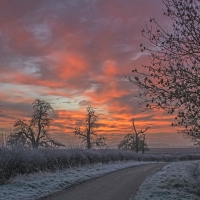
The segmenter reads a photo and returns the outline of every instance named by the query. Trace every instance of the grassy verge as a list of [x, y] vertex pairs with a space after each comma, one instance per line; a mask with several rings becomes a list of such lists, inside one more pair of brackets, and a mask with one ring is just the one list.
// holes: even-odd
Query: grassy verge
[[185, 162], [178, 162], [172, 163], [164, 167], [158, 172], [152, 176], [147, 179], [142, 185], [139, 190], [136, 196], [131, 199], [134, 200], [145, 200], [149, 199], [154, 200], [165, 200], [169, 199], [178, 200], [199, 200], [200, 198], [200, 187], [199, 189], [200, 181], [200, 163], [199, 161], [195, 161], [191, 162], [183, 161]]
[[106, 163], [116, 161], [125, 161], [129, 160], [142, 161], [162, 161], [167, 162], [187, 160], [200, 160], [200, 154], [182, 154], [178, 155], [162, 154], [137, 154], [133, 152], [129, 151], [117, 150], [94, 150], [72, 149], [54, 149], [32, 150], [28, 149], [24, 150], [19, 148], [13, 149], [2, 148], [0, 151], [0, 184], [4, 184], [7, 180], [19, 174], [28, 174], [41, 171], [52, 171], [59, 170], [76, 166], [80, 166], [97, 163]]

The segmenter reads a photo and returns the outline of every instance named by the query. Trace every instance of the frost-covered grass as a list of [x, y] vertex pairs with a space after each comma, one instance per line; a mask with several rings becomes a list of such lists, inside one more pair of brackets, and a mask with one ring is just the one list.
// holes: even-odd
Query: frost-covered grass
[[51, 172], [68, 168], [82, 166], [97, 163], [107, 163], [115, 161], [125, 161], [129, 160], [142, 161], [162, 161], [167, 162], [183, 160], [195, 160], [200, 159], [200, 154], [182, 154], [178, 155], [162, 154], [137, 154], [131, 151], [115, 150], [94, 150], [72, 149], [46, 149], [41, 150], [19, 149], [12, 149], [2, 148], [0, 151], [0, 184], [5, 184], [7, 180], [19, 174], [28, 174], [43, 171], [51, 171]]
[[165, 200], [169, 199], [178, 200], [193, 200], [200, 199], [200, 170], [200, 161], [193, 161], [187, 162], [181, 160], [200, 160], [200, 154], [181, 154], [177, 155], [165, 154], [137, 154], [131, 151], [115, 150], [94, 150], [72, 149], [37, 150], [9, 149], [3, 148], [5, 149], [0, 149], [0, 200], [16, 200], [20, 199], [27, 200], [31, 199], [32, 200], [54, 193], [77, 183], [101, 176], [116, 170], [153, 161], [153, 162], [162, 161], [166, 162], [183, 161], [171, 163], [146, 181], [141, 187], [137, 195], [136, 200]]
[[41, 197], [46, 196], [51, 194], [62, 190], [72, 185], [91, 179], [102, 176], [111, 172], [128, 167], [147, 163], [148, 162], [128, 161], [119, 161], [114, 163], [104, 164], [100, 163], [96, 164], [91, 164], [79, 167], [75, 167], [62, 170], [58, 170], [54, 172], [42, 172], [25, 175], [17, 175], [16, 177], [12, 178], [5, 184], [0, 186], [0, 200], [35, 200]]
[[181, 162], [178, 162], [172, 163], [164, 167], [158, 172], [154, 175], [145, 181], [140, 188], [137, 194], [133, 199], [136, 200], [199, 200], [200, 198], [200, 161], [185, 161]]

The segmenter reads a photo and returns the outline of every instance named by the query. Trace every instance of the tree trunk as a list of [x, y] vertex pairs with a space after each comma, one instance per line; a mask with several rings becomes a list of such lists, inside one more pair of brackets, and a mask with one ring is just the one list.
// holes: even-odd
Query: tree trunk
[[90, 139], [91, 135], [90, 137], [91, 127], [91, 116], [89, 116], [88, 120], [88, 124], [87, 137], [87, 149], [91, 149], [91, 137]]
[[144, 145], [144, 141], [142, 144], [142, 154], [144, 154], [144, 149], [145, 149]]
[[87, 130], [87, 149], [91, 149], [91, 145], [90, 136], [90, 130]]
[[33, 141], [32, 142], [32, 148], [34, 149], [38, 149], [39, 145], [37, 142]]
[[136, 132], [136, 152], [137, 154], [139, 150], [138, 147], [138, 141], [139, 143], [138, 139], [139, 141], [138, 134]]

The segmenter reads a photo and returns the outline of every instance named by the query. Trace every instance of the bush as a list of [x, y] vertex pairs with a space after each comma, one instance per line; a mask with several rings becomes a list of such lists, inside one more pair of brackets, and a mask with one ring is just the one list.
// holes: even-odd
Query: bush
[[30, 150], [32, 149], [13, 148], [11, 149], [5, 148], [0, 148], [0, 184], [4, 184], [7, 180], [19, 174], [28, 174], [41, 171], [51, 171], [60, 170], [71, 167], [80, 166], [91, 164], [100, 163], [106, 163], [116, 161], [125, 161], [129, 160], [142, 161], [162, 161], [167, 162], [187, 160], [196, 160], [200, 159], [200, 154], [195, 153], [191, 154], [182, 154], [178, 155], [164, 154], [136, 154], [135, 152], [122, 150], [108, 150], [110, 149], [98, 150], [68, 149], [43, 149], [35, 150], [37, 149]]

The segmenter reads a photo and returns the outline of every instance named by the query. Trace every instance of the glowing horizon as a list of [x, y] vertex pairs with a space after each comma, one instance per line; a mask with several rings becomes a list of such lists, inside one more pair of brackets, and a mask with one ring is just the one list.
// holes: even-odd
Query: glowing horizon
[[148, 42], [142, 36], [141, 31], [149, 22], [149, 17], [155, 17], [162, 24], [166, 26], [167, 20], [162, 13], [163, 6], [161, 1], [154, 0], [150, 1], [142, 0], [118, 0], [114, 1], [98, 0], [69, 1], [59, 0], [54, 2], [42, 1], [7, 0], [3, 2], [0, 11], [0, 67], [1, 71], [0, 78], [0, 102], [4, 116], [1, 120], [0, 128], [8, 134], [16, 119], [30, 117], [32, 110], [32, 102], [37, 98], [44, 100], [52, 104], [54, 111], [52, 115], [54, 121], [51, 128], [51, 134], [59, 141], [67, 145], [71, 143], [80, 144], [79, 140], [74, 137], [73, 129], [83, 121], [86, 114], [86, 107], [90, 104], [100, 116], [99, 134], [106, 135], [110, 147], [114, 146], [132, 129], [131, 120], [134, 116], [137, 129], [145, 129], [150, 123], [151, 127], [147, 134], [147, 143], [151, 145], [155, 143], [175, 146], [190, 145], [189, 140], [184, 139], [176, 133], [176, 129], [169, 126], [173, 116], [164, 116], [162, 111], [150, 110], [142, 113], [137, 104], [137, 100], [134, 96], [138, 89], [125, 79], [124, 75], [130, 75], [133, 68], [149, 62], [148, 55], [140, 52], [139, 44]]

